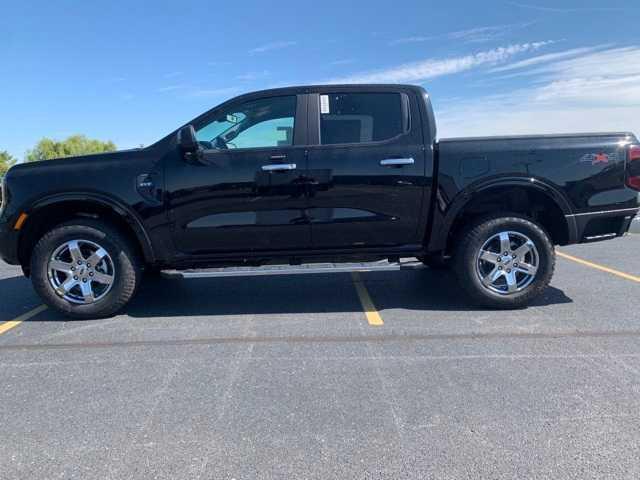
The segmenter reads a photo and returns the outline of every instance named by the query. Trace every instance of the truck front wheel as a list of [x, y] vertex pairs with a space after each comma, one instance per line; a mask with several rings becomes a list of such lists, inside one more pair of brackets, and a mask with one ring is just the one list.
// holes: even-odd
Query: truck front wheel
[[46, 304], [71, 318], [84, 319], [106, 317], [113, 315], [127, 304], [133, 296], [138, 286], [141, 276], [141, 270], [134, 250], [124, 235], [110, 225], [95, 220], [80, 219], [57, 226], [47, 233], [38, 241], [31, 257], [31, 272], [34, 288]]
[[454, 267], [461, 285], [471, 298], [480, 304], [493, 308], [509, 309], [525, 307], [547, 287], [552, 277], [555, 265], [555, 252], [551, 240], [542, 227], [530, 220], [522, 217], [510, 216], [486, 217], [474, 223], [463, 232], [456, 250], [454, 261]]

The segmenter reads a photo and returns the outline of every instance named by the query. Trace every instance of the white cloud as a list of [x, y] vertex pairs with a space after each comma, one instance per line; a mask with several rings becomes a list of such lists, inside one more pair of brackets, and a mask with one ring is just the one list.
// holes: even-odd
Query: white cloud
[[211, 89], [199, 88], [188, 92], [188, 97], [207, 98], [213, 98], [224, 97], [236, 94], [238, 91], [238, 87], [228, 87], [224, 88], [215, 88]]
[[518, 54], [534, 51], [552, 43], [552, 41], [537, 42], [511, 45], [464, 56], [440, 59], [430, 59], [398, 66], [383, 70], [362, 73], [343, 78], [336, 79], [329, 83], [388, 83], [417, 82], [432, 78], [461, 72], [485, 65], [493, 66], [508, 60]]
[[503, 36], [514, 29], [523, 28], [532, 25], [533, 22], [504, 25], [477, 27], [469, 29], [451, 32], [446, 34], [430, 36], [410, 36], [397, 39], [390, 42], [389, 45], [393, 46], [414, 43], [420, 43], [432, 40], [440, 40], [444, 39], [453, 40], [459, 40], [468, 43], [479, 43], [489, 41]]
[[281, 49], [293, 46], [298, 43], [294, 41], [279, 41], [265, 44], [254, 48], [248, 51], [251, 54], [263, 53], [266, 52]]
[[442, 108], [437, 108], [440, 136], [462, 136], [549, 133], [596, 131], [631, 131], [640, 135], [640, 47], [626, 47], [595, 51], [586, 48], [586, 53], [575, 58], [552, 61], [541, 67], [537, 66], [527, 72], [533, 77], [531, 85], [504, 94], [487, 96], [474, 100], [455, 100], [444, 104]]
[[188, 85], [184, 84], [177, 84], [175, 85], [170, 85], [159, 88], [155, 90], [159, 93], [163, 93], [168, 92], [185, 89], [189, 87]]
[[338, 59], [340, 60], [336, 60], [329, 63], [329, 65], [334, 66], [339, 66], [351, 64], [355, 62], [355, 60], [353, 59]]
[[253, 81], [264, 78], [269, 77], [270, 73], [267, 69], [259, 72], [250, 72], [236, 76], [236, 79], [243, 81]]
[[636, 9], [621, 7], [580, 7], [576, 8], [566, 7], [551, 7], [532, 4], [513, 2], [505, 2], [511, 5], [521, 8], [541, 11], [545, 12], [564, 13], [596, 12], [603, 12], [607, 11], [614, 12], [621, 12]]
[[590, 47], [586, 48], [576, 48], [564, 51], [536, 56], [520, 61], [495, 68], [490, 71], [491, 73], [511, 71], [521, 69], [535, 65], [541, 64], [567, 58], [576, 57], [595, 50], [599, 47]]

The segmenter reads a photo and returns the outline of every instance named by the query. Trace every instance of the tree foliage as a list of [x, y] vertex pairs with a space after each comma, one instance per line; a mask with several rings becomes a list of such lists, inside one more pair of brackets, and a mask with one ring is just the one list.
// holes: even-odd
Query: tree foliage
[[4, 176], [8, 170], [15, 162], [15, 158], [10, 155], [7, 151], [0, 151], [0, 177]]
[[39, 141], [34, 148], [28, 151], [26, 155], [26, 161], [30, 162], [44, 160], [89, 154], [115, 151], [116, 147], [114, 143], [110, 141], [105, 142], [98, 140], [88, 138], [84, 135], [73, 135], [61, 141], [45, 138]]

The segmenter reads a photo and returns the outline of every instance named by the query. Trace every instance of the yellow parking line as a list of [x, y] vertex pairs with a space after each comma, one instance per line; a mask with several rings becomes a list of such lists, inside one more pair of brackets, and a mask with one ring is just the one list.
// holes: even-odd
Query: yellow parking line
[[382, 326], [384, 323], [371, 298], [363, 282], [362, 281], [358, 272], [353, 272], [351, 275], [363, 309], [369, 325], [376, 326]]
[[47, 305], [41, 305], [19, 316], [14, 319], [0, 324], [0, 335], [16, 327], [23, 322], [28, 320], [38, 314], [47, 309]]
[[640, 283], [640, 277], [623, 272], [601, 265], [578, 258], [567, 254], [562, 252], [556, 251], [557, 255], [561, 257], [578, 263], [592, 268], [612, 274], [628, 280]]

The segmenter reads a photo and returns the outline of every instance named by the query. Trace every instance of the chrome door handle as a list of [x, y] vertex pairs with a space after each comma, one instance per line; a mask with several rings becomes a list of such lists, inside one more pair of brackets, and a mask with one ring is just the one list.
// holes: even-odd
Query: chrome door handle
[[385, 159], [380, 161], [380, 165], [383, 166], [394, 166], [413, 165], [415, 162], [413, 158], [395, 158], [393, 159]]
[[298, 167], [297, 166], [296, 164], [272, 164], [268, 165], [265, 165], [261, 167], [263, 171], [279, 171], [294, 170]]

